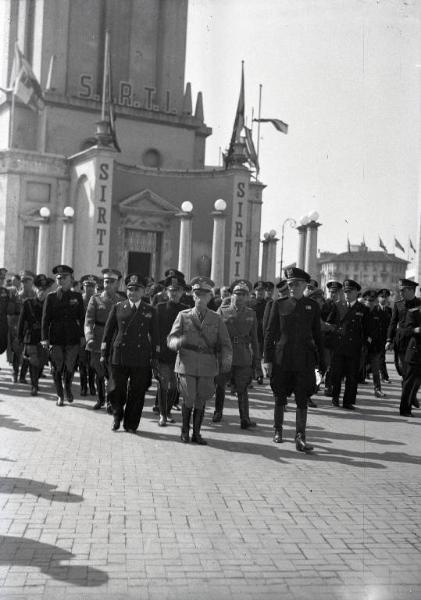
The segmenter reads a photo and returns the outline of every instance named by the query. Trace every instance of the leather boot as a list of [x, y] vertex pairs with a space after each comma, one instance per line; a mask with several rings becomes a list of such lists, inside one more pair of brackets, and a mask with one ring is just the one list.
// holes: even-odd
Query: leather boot
[[242, 429], [246, 429], [256, 427], [257, 423], [250, 420], [249, 413], [249, 401], [248, 394], [247, 390], [242, 393], [238, 393], [238, 399], [240, 415], [240, 423]]
[[64, 393], [61, 373], [54, 373], [54, 381], [56, 389], [57, 399], [57, 405], [59, 406], [63, 406], [64, 404]]
[[190, 424], [190, 420], [192, 411], [192, 408], [189, 408], [184, 405], [182, 405], [182, 420], [181, 441], [187, 444], [190, 440], [189, 435]]
[[27, 359], [23, 357], [23, 361], [20, 369], [19, 382], [22, 383], [27, 384], [26, 376], [28, 369], [29, 364]]
[[207, 442], [201, 437], [200, 430], [204, 415], [204, 409], [200, 410], [201, 409], [194, 409], [193, 414], [193, 432], [192, 436], [191, 441], [200, 445], [207, 445]]
[[225, 387], [217, 384], [215, 394], [215, 407], [214, 414], [211, 420], [216, 423], [222, 420], [224, 404], [225, 396]]
[[90, 395], [96, 396], [97, 392], [95, 384], [95, 370], [90, 367], [88, 367], [88, 380]]
[[313, 450], [313, 446], [306, 443], [305, 432], [306, 428], [307, 416], [307, 408], [300, 408], [296, 407], [296, 435], [295, 439], [296, 445], [296, 449], [301, 452], [309, 452]]
[[177, 392], [177, 390], [175, 389], [169, 389], [167, 392], [167, 404], [166, 408], [167, 412], [167, 422], [171, 423], [175, 423], [176, 422], [174, 418], [172, 417], [171, 412]]
[[66, 400], [70, 403], [74, 402], [73, 401], [72, 384], [72, 374], [66, 372], [65, 375], [65, 392]]
[[273, 441], [276, 443], [282, 443], [283, 439], [282, 438], [282, 431], [284, 419], [284, 406], [280, 404], [277, 404], [275, 399], [274, 420], [274, 430]]
[[159, 391], [159, 397], [158, 395], [159, 405], [159, 413], [160, 413], [158, 426], [163, 427], [167, 425], [167, 391], [161, 388]]
[[80, 380], [80, 394], [81, 396], [85, 396], [87, 395], [88, 387], [88, 380], [86, 367], [82, 365], [79, 366]]
[[97, 377], [97, 390], [98, 398], [96, 403], [93, 407], [94, 410], [98, 410], [102, 408], [104, 406], [105, 402], [105, 384], [103, 379], [99, 377]]
[[36, 396], [38, 392], [38, 382], [39, 368], [32, 365], [29, 365], [29, 369], [31, 382], [31, 394], [32, 396]]

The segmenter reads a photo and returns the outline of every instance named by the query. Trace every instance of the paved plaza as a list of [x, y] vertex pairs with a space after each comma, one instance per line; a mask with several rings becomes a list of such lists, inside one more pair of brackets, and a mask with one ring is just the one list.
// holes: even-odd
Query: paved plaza
[[399, 382], [395, 372], [385, 400], [374, 398], [371, 384], [359, 387], [358, 410], [352, 413], [331, 406], [330, 400], [319, 393], [316, 409], [309, 409], [308, 439], [316, 446], [313, 455], [298, 454], [293, 443], [295, 415], [291, 404], [287, 414], [284, 444], [272, 443], [272, 397], [267, 384], [251, 389], [251, 415], [259, 422], [254, 431], [241, 431], [234, 398], [228, 394], [224, 419], [220, 425], [210, 423], [213, 406], [208, 406], [203, 431], [208, 447], [180, 443], [180, 413], [175, 413], [178, 423], [161, 429], [152, 410], [154, 390], [149, 390], [139, 435], [111, 431], [112, 418], [103, 411], [92, 411], [93, 399], [76, 396], [73, 405], [56, 406], [50, 376], [42, 380], [40, 396], [31, 398], [28, 385], [10, 383], [12, 373], [2, 357], [0, 376], [1, 473], [0, 486], [0, 598], [18, 599], [47, 598], [57, 599], [258, 600], [262, 599], [385, 600], [421, 598], [421, 411], [412, 419], [398, 417]]

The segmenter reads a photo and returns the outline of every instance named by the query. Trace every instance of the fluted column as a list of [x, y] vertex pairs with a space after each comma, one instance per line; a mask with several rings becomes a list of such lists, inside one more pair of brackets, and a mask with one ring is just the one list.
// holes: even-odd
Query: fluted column
[[[267, 281], [268, 258], [269, 254], [269, 245], [268, 238], [266, 237], [262, 240], [262, 261], [261, 274], [261, 278], [263, 281]], [[263, 234], [267, 236], [269, 234]]]
[[264, 280], [270, 282], [275, 282], [276, 278], [276, 258], [277, 244], [279, 239], [275, 237], [270, 237], [268, 240], [267, 261], [266, 276]]
[[177, 214], [177, 216], [180, 220], [180, 230], [179, 251], [178, 270], [184, 273], [185, 279], [188, 282], [191, 278], [191, 257], [192, 235], [192, 219], [193, 215], [191, 213], [193, 206], [190, 202], [184, 202], [182, 206], [182, 212]]
[[303, 269], [304, 269], [306, 260], [306, 256], [307, 234], [307, 226], [303, 225], [297, 227], [298, 237], [299, 235], [298, 242], [298, 248], [297, 267]]
[[49, 216], [45, 217], [42, 217], [40, 221], [39, 230], [38, 241], [36, 270], [38, 274], [42, 273], [47, 274], [48, 270], [49, 248]]
[[305, 258], [305, 271], [311, 275], [311, 277], [317, 280], [319, 275], [318, 271], [317, 262], [317, 232], [319, 225], [321, 224], [315, 221], [311, 221], [307, 226], [307, 236]]
[[74, 222], [73, 218], [74, 214], [74, 211], [72, 207], [66, 207], [64, 210], [63, 226], [62, 233], [61, 259], [61, 263], [67, 265], [73, 265], [73, 256], [74, 234]]
[[[225, 256], [225, 232], [226, 216], [224, 212], [226, 204], [223, 200], [223, 210], [216, 210], [212, 212], [213, 220], [212, 260], [211, 265], [211, 278], [216, 287], [221, 287], [226, 283], [224, 280], [224, 270], [225, 266], [224, 262]], [[218, 200], [215, 204], [216, 209], [217, 207]]]

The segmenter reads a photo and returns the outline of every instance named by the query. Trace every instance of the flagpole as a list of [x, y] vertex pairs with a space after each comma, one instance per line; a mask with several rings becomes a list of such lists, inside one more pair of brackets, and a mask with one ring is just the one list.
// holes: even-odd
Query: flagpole
[[259, 95], [258, 114], [258, 118], [257, 139], [257, 145], [256, 152], [258, 161], [259, 159], [260, 139], [260, 128], [261, 122], [260, 124], [261, 113], [262, 93], [262, 84], [259, 84]]
[[104, 61], [104, 63], [102, 93], [101, 120], [101, 121], [105, 121], [106, 117], [106, 107], [107, 85], [107, 81], [109, 74], [107, 73], [108, 69], [108, 63], [109, 41], [109, 30], [106, 30], [105, 35]]
[[13, 148], [14, 138], [14, 131], [15, 109], [15, 95], [14, 90], [13, 88], [12, 93], [11, 110], [9, 124], [9, 148]]

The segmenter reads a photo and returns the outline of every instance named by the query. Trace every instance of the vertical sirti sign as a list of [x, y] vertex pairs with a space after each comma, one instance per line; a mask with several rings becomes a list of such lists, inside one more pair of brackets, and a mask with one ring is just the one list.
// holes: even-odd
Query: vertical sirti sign
[[112, 193], [113, 165], [113, 161], [102, 158], [96, 163], [96, 182], [95, 215], [95, 224], [96, 228], [95, 241], [95, 254], [96, 266], [98, 270], [108, 266], [109, 260], [110, 233], [111, 217]]
[[241, 278], [245, 277], [246, 265], [246, 244], [247, 222], [247, 180], [236, 180], [234, 190], [232, 209], [232, 224], [230, 257], [230, 281], [237, 278]]

